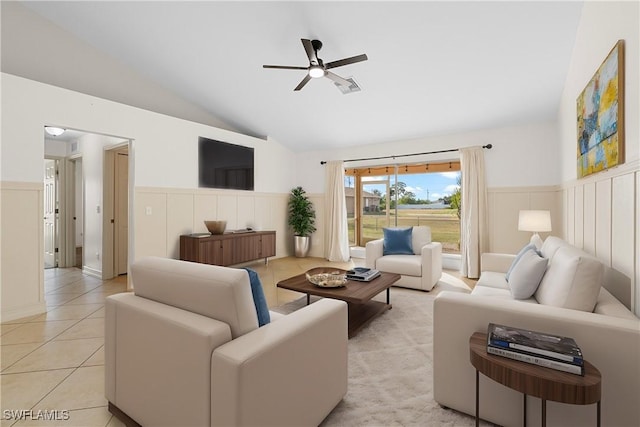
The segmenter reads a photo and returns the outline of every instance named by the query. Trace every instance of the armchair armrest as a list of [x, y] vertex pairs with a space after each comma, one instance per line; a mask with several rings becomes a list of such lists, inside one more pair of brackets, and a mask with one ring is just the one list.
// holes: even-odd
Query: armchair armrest
[[[587, 312], [518, 301], [451, 292], [441, 292], [434, 301], [433, 372], [434, 399], [442, 405], [470, 414], [475, 414], [475, 371], [469, 360], [469, 337], [475, 332], [486, 332], [490, 322], [570, 337], [574, 338], [582, 350], [585, 358], [600, 370], [602, 377], [602, 425], [640, 425], [640, 411], [636, 401], [640, 391], [640, 320], [618, 318]], [[480, 383], [481, 408], [480, 413], [482, 418], [500, 425], [522, 425], [522, 395], [481, 376]], [[594, 411], [592, 406], [567, 405], [549, 402], [547, 406], [547, 421], [549, 425], [586, 425], [593, 423]], [[528, 422], [539, 425], [540, 402], [536, 399], [529, 399]]]
[[375, 269], [376, 261], [379, 258], [383, 256], [383, 239], [378, 239], [370, 241], [366, 244], [365, 251], [366, 256], [365, 265], [366, 267]]
[[223, 426], [274, 425], [285, 426], [318, 425], [343, 397], [347, 390], [347, 365], [348, 361], [347, 342], [347, 303], [337, 300], [323, 299], [238, 338], [216, 349], [212, 357], [211, 424]]
[[232, 339], [229, 325], [211, 318], [136, 296], [132, 293], [122, 293], [106, 298], [105, 311], [105, 393], [107, 400], [141, 425], [204, 425], [209, 423], [210, 411], [210, 383], [211, 355], [216, 347]]
[[442, 275], [442, 244], [439, 242], [431, 242], [422, 247], [421, 252], [422, 274], [422, 289], [428, 291], [433, 288]]
[[481, 271], [491, 271], [501, 273], [506, 273], [511, 265], [516, 256], [511, 254], [493, 253], [481, 253]]

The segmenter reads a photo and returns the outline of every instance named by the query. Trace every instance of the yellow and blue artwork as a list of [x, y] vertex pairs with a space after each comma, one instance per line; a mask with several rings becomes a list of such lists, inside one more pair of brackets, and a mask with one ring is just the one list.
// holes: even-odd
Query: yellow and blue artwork
[[624, 163], [624, 122], [623, 118], [624, 90], [624, 43], [620, 39], [577, 99], [577, 176], [581, 178], [596, 172]]

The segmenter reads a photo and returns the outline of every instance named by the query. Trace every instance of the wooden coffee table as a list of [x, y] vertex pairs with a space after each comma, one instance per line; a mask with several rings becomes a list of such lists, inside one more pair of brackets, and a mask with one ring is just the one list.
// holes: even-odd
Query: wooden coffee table
[[[307, 305], [309, 304], [311, 295], [341, 300], [348, 303], [348, 335], [350, 339], [361, 329], [373, 319], [387, 310], [391, 309], [389, 289], [400, 278], [400, 274], [381, 272], [380, 276], [369, 282], [347, 281], [346, 286], [338, 288], [327, 288], [319, 287], [307, 281], [304, 273], [290, 278], [277, 283], [277, 287], [307, 294]], [[386, 290], [386, 303], [371, 300], [371, 298]]]

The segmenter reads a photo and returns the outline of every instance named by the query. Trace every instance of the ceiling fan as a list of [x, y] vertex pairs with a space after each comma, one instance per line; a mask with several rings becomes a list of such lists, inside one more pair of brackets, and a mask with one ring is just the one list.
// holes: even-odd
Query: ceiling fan
[[303, 45], [309, 60], [309, 67], [293, 66], [263, 65], [263, 68], [302, 70], [307, 70], [307, 74], [293, 91], [299, 91], [313, 78], [326, 77], [341, 85], [349, 87], [352, 83], [345, 79], [328, 70], [338, 67], [364, 61], [368, 59], [366, 54], [359, 55], [331, 62], [325, 64], [317, 55], [318, 51], [322, 48], [322, 42], [318, 40], [301, 39]]

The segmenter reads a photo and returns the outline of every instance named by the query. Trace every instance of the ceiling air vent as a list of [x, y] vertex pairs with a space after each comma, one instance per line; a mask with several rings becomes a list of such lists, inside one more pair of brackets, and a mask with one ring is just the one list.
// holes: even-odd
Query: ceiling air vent
[[343, 94], [349, 94], [355, 92], [361, 91], [360, 87], [356, 82], [353, 77], [349, 77], [345, 79], [350, 82], [350, 86], [341, 85], [335, 82], [334, 83], [339, 89], [342, 93]]

